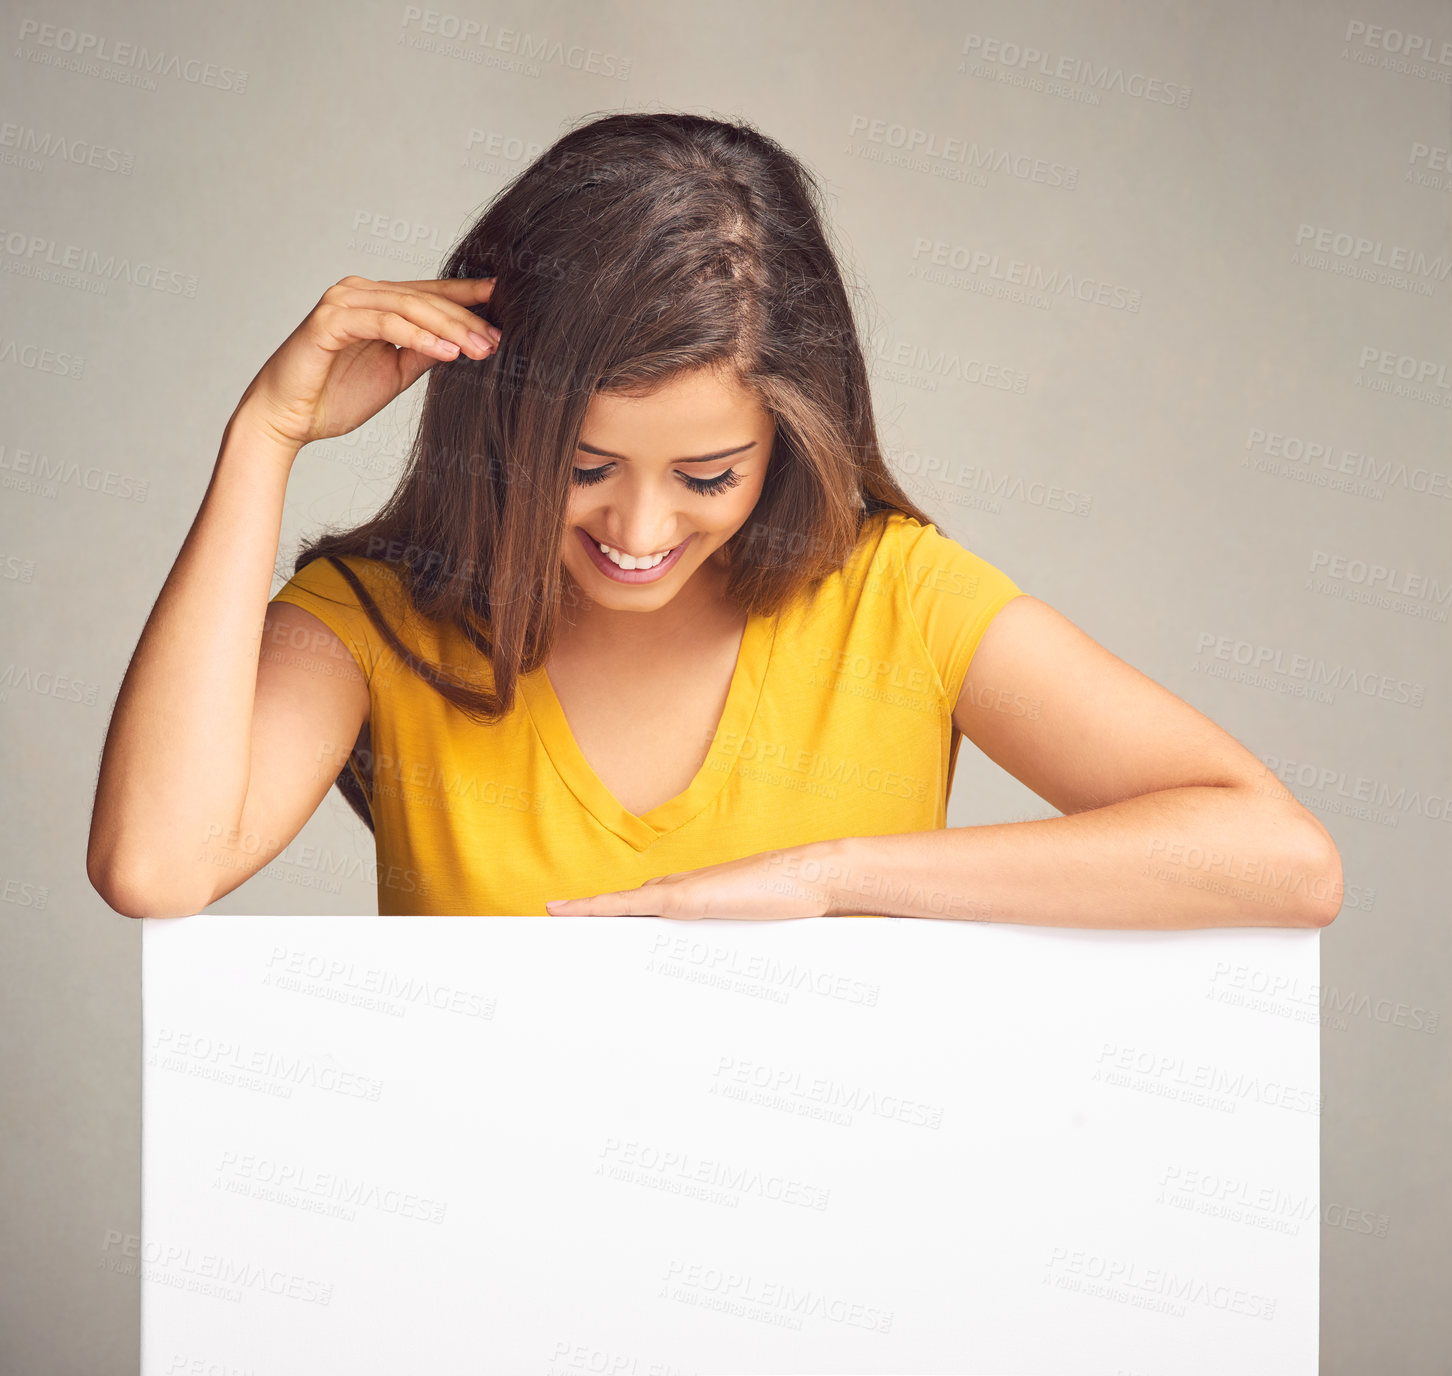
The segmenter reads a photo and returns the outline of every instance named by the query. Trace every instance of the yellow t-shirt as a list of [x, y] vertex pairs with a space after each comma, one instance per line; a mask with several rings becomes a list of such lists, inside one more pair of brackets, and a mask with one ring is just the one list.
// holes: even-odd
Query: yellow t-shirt
[[[950, 718], [973, 654], [992, 617], [1021, 590], [1007, 575], [930, 526], [892, 511], [867, 520], [854, 554], [816, 590], [775, 617], [749, 615], [723, 714], [704, 763], [684, 792], [638, 817], [618, 803], [584, 760], [543, 668], [522, 677], [512, 712], [491, 726], [472, 721], [406, 668], [379, 635], [344, 578], [325, 558], [313, 561], [273, 596], [311, 611], [337, 633], [369, 680], [372, 765], [370, 804], [376, 839], [379, 913], [384, 915], [545, 914], [544, 901], [632, 888], [653, 877], [828, 838], [942, 829], [961, 737]], [[384, 562], [351, 555], [345, 559], [407, 646], [459, 677], [490, 682], [490, 664], [457, 629], [428, 622], [407, 603], [399, 573]]]

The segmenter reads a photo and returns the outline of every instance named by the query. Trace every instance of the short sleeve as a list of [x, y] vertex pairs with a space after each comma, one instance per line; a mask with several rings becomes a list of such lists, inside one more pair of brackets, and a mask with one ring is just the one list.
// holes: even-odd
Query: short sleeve
[[[321, 556], [304, 565], [269, 601], [291, 603], [311, 613], [331, 628], [348, 649], [366, 677], [371, 680], [383, 643], [382, 638], [352, 585], [329, 556]], [[389, 614], [379, 561], [350, 557], [341, 560], [359, 579], [385, 616]]]
[[976, 648], [997, 612], [1022, 591], [1007, 574], [930, 525], [926, 526], [909, 517], [896, 522], [909, 611], [938, 673], [943, 694], [950, 707], [957, 702]]

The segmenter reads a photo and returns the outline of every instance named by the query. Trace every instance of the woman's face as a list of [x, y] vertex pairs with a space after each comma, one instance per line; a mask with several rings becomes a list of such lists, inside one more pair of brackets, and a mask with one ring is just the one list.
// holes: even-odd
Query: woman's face
[[581, 431], [562, 551], [562, 561], [588, 599], [610, 610], [650, 611], [667, 604], [746, 521], [760, 496], [771, 455], [775, 421], [735, 380], [713, 370], [698, 370], [666, 384], [647, 397], [632, 398], [599, 393], [591, 400]]

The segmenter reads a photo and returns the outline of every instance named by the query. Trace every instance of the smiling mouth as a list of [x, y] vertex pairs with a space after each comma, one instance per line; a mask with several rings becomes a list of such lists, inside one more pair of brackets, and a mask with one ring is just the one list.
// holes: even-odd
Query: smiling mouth
[[590, 536], [599, 551], [615, 565], [627, 571], [646, 570], [657, 566], [667, 558], [683, 542], [648, 556], [640, 557], [630, 555]]
[[684, 550], [693, 542], [695, 532], [668, 549], [640, 559], [635, 559], [598, 540], [581, 527], [576, 527], [580, 540], [586, 547], [592, 561], [602, 574], [618, 583], [630, 584], [654, 582], [666, 576], [683, 558]]

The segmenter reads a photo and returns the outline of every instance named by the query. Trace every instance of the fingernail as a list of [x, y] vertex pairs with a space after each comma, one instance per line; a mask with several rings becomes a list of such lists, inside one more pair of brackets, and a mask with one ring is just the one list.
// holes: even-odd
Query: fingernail
[[483, 335], [472, 330], [467, 332], [467, 336], [472, 345], [477, 349], [482, 350], [491, 346], [491, 341]]

